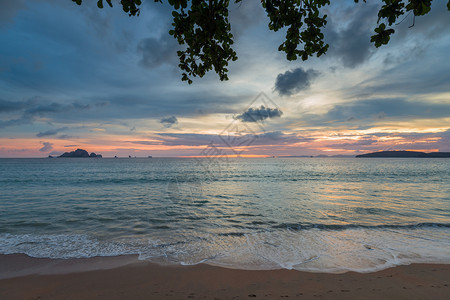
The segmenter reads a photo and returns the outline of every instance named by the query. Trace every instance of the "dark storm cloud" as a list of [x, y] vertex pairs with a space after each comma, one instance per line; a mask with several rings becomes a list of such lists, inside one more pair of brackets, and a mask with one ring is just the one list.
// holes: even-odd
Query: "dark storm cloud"
[[41, 137], [55, 135], [61, 131], [68, 129], [66, 128], [68, 127], [63, 127], [61, 128], [53, 129], [42, 132], [40, 132], [37, 134], [36, 135], [37, 137]]
[[162, 145], [162, 142], [158, 141], [128, 141], [129, 143], [141, 145]]
[[16, 102], [8, 101], [1, 99], [0, 100], [0, 113], [7, 112], [11, 112], [19, 110], [23, 108], [26, 104], [25, 102]]
[[[425, 39], [429, 40], [437, 38], [443, 35], [447, 35], [450, 22], [449, 12], [446, 6], [449, 0], [433, 0], [431, 7], [431, 11], [427, 14], [423, 16], [416, 16], [415, 21], [412, 14], [406, 17], [406, 15], [402, 16], [401, 19], [405, 18], [405, 20], [400, 24], [393, 26], [396, 32], [392, 37], [390, 43], [398, 41], [403, 41], [403, 39], [409, 36], [410, 37], [421, 35], [418, 41], [422, 45]], [[413, 23], [414, 21], [414, 25], [412, 28]]]
[[[144, 0], [141, 17], [129, 18], [121, 9], [118, 0], [113, 8], [97, 9], [95, 1], [84, 1], [81, 7], [69, 0], [26, 0], [27, 9], [16, 13], [24, 1], [5, 1], [0, 12], [0, 25], [10, 22], [0, 35], [0, 98], [19, 101], [0, 101], [0, 127], [38, 123], [39, 127], [25, 126], [10, 131], [0, 129], [3, 135], [47, 133], [49, 122], [60, 128], [69, 124], [109, 124], [112, 131], [123, 122], [140, 129], [130, 134], [137, 135], [144, 130], [156, 130], [163, 128], [144, 128], [143, 119], [153, 119], [156, 123], [166, 116], [191, 117], [218, 113], [230, 115], [243, 114], [244, 107], [254, 96], [256, 84], [267, 87], [266, 73], [287, 61], [278, 61], [272, 52], [285, 36], [268, 31], [267, 27], [268, 19], [258, 1], [245, 1], [232, 7], [230, 14], [232, 29], [240, 43], [235, 45], [240, 59], [230, 71], [230, 82], [219, 83], [214, 73], [188, 87], [175, 73], [177, 61], [176, 48], [170, 49], [171, 45], [177, 46], [176, 42], [168, 33], [172, 17], [170, 6]], [[447, 35], [450, 22], [444, 0], [434, 0], [431, 15], [416, 18], [416, 25], [408, 30], [410, 18], [396, 28], [396, 32], [389, 45], [380, 49], [383, 56], [387, 48], [410, 64], [399, 65], [400, 60], [394, 59], [371, 69], [374, 73], [369, 82], [337, 82], [335, 86], [347, 87], [342, 98], [348, 101], [359, 100], [360, 104], [339, 104], [324, 115], [317, 113], [299, 117], [296, 121], [305, 125], [318, 124], [336, 128], [348, 128], [350, 121], [353, 128], [366, 129], [383, 120], [395, 124], [396, 119], [431, 118], [449, 113], [445, 106], [418, 104], [403, 99], [417, 99], [421, 93], [447, 92], [450, 79], [449, 65], [447, 57], [448, 39], [430, 41], [431, 37]], [[330, 8], [329, 19], [325, 34], [331, 47], [324, 60], [330, 67], [337, 66], [336, 73], [343, 71], [343, 80], [350, 70], [339, 67], [339, 63], [355, 69], [369, 59], [377, 65], [379, 56], [371, 56], [377, 50], [369, 41], [375, 27], [377, 7], [362, 3], [335, 1]], [[210, 135], [161, 136], [157, 139], [137, 142], [146, 145], [179, 144], [206, 145], [218, 136]], [[302, 138], [280, 132], [269, 132], [255, 140], [256, 144], [301, 142]], [[287, 76], [279, 88], [287, 94], [293, 94], [308, 88], [313, 81]], [[235, 85], [234, 77], [241, 83], [242, 75], [248, 75], [249, 66], [258, 66], [258, 77], [246, 77], [242, 85]], [[422, 43], [423, 52], [412, 55], [409, 50], [416, 43]], [[48, 137], [64, 139], [73, 138], [62, 131]], [[400, 94], [402, 99], [394, 99], [384, 102], [378, 99]], [[402, 105], [389, 110], [389, 101], [400, 101]], [[46, 100], [22, 101], [36, 94]], [[313, 68], [326, 72], [320, 63]], [[264, 59], [268, 59], [269, 69], [263, 66]], [[241, 59], [246, 55], [251, 56], [254, 60]], [[375, 99], [371, 105], [366, 99], [370, 97]], [[441, 3], [443, 8], [435, 7], [435, 3]], [[443, 135], [440, 141], [450, 140]], [[76, 141], [62, 141], [68, 144]], [[282, 124], [276, 129], [283, 130]]]
[[353, 142], [339, 143], [329, 144], [325, 145], [330, 148], [335, 148], [351, 150], [366, 149], [371, 147], [365, 147], [367, 146], [371, 146], [377, 143], [377, 140], [372, 138], [361, 138], [363, 139]]
[[450, 130], [448, 130], [446, 131], [437, 135], [440, 137], [439, 144], [439, 150], [443, 152], [450, 152]]
[[423, 62], [419, 61], [407, 66], [401, 64], [391, 68], [387, 74], [383, 73], [360, 83], [357, 87], [353, 87], [349, 89], [348, 94], [365, 95], [381, 94], [400, 93], [407, 95], [445, 92], [449, 92], [450, 73], [448, 69], [450, 62], [445, 60], [431, 68], [428, 62]]
[[76, 138], [75, 136], [72, 136], [66, 134], [60, 135], [56, 138], [64, 140], [68, 140]]
[[0, 111], [22, 111], [24, 115], [29, 117], [36, 116], [43, 116], [54, 113], [67, 112], [73, 110], [85, 110], [91, 108], [91, 104], [82, 104], [75, 102], [68, 104], [63, 104], [55, 102], [50, 103], [46, 103], [42, 100], [37, 97], [34, 97], [25, 102], [17, 101], [18, 102], [4, 101], [0, 100]]
[[[377, 26], [377, 13], [380, 8], [381, 4], [371, 4], [365, 3], [353, 4], [349, 6], [342, 5], [339, 1], [332, 3], [329, 9], [325, 9], [328, 16], [328, 22], [324, 30], [325, 40], [330, 46], [326, 57], [339, 58], [345, 67], [354, 68], [371, 58], [372, 54], [382, 49], [390, 50], [395, 45], [399, 45], [403, 50], [400, 56], [402, 60], [406, 59], [413, 56], [418, 47], [422, 48], [425, 44], [425, 40], [432, 40], [448, 34], [448, 29], [450, 25], [450, 20], [446, 6], [447, 0], [435, 0], [432, 4], [432, 9], [426, 16], [420, 16], [415, 18], [415, 25], [411, 28], [413, 21], [413, 14], [401, 16], [396, 25], [391, 26], [395, 31], [388, 45], [384, 46], [378, 50], [375, 48], [374, 44], [370, 42], [370, 37], [374, 34], [374, 30]], [[389, 55], [385, 60], [391, 64], [395, 64], [397, 59]], [[415, 44], [412, 48], [404, 42], [408, 39], [409, 45], [416, 37]], [[345, 24], [343, 20], [349, 20], [345, 26], [338, 26], [341, 24]], [[338, 6], [345, 7], [341, 10]], [[405, 18], [401, 23], [399, 22]]]
[[159, 133], [158, 135], [163, 145], [174, 146], [180, 146], [184, 145], [189, 146], [198, 146], [207, 145], [213, 142], [220, 145], [220, 140], [218, 137], [218, 135], [210, 134], [180, 133]]
[[29, 117], [25, 112], [26, 109], [28, 109], [34, 105], [35, 101], [34, 99], [31, 99], [27, 101], [19, 101], [15, 102], [11, 101], [0, 100], [0, 113], [4, 112], [5, 113], [9, 113], [11, 117], [7, 119], [3, 116], [0, 120], [0, 128], [5, 128], [10, 126], [14, 126], [31, 123], [32, 121], [32, 117]]
[[[33, 123], [40, 117], [46, 117], [51, 122], [59, 123], [98, 122], [112, 122], [116, 120], [152, 118], [158, 120], [164, 117], [173, 115], [187, 117], [217, 113], [231, 114], [241, 112], [242, 92], [230, 94], [221, 92], [220, 88], [200, 85], [187, 87], [174, 72], [178, 60], [176, 52], [178, 45], [175, 39], [168, 34], [172, 19], [170, 5], [145, 1], [142, 6], [143, 10], [140, 17], [130, 18], [121, 11], [120, 4], [116, 3], [113, 8], [106, 7], [102, 10], [98, 9], [95, 2], [84, 1], [81, 7], [70, 1], [53, 0], [50, 4], [42, 5], [43, 0], [28, 0], [26, 4], [28, 9], [22, 11], [11, 30], [0, 35], [2, 50], [0, 57], [0, 69], [4, 60], [8, 71], [0, 73], [0, 82], [13, 91], [18, 91], [16, 100], [26, 99], [32, 95], [39, 95], [46, 98], [45, 104], [38, 101], [31, 106], [26, 103], [0, 101], [0, 113], [8, 111], [8, 116], [0, 115], [0, 127]], [[126, 55], [117, 52], [114, 45], [119, 41], [127, 43]], [[42, 61], [44, 67], [36, 71], [31, 65], [35, 61]], [[84, 108], [72, 103], [74, 98], [87, 105]], [[149, 68], [158, 68], [158, 72], [137, 66], [137, 61]], [[151, 23], [153, 37], [149, 37], [147, 27]], [[29, 35], [35, 38], [21, 40], [16, 37]], [[26, 63], [12, 63], [20, 58], [25, 59]], [[13, 100], [5, 94], [0, 95], [4, 100]], [[131, 31], [133, 35], [128, 35], [124, 30]], [[100, 103], [109, 104], [101, 107]], [[91, 53], [102, 53], [95, 56]]]
[[43, 146], [43, 147], [39, 149], [39, 151], [44, 152], [48, 152], [52, 150], [53, 148], [52, 144], [53, 146], [53, 144], [49, 142], [42, 142]]
[[0, 101], [0, 128], [33, 123], [44, 116], [49, 122], [66, 124], [84, 122], [111, 122], [111, 120], [135, 120], [152, 118], [160, 121], [168, 116], [180, 115], [184, 117], [192, 117], [217, 113], [230, 114], [235, 114], [242, 111], [242, 98], [247, 96], [239, 93], [230, 96], [207, 90], [198, 89], [169, 94], [156, 92], [150, 96], [127, 94], [110, 96], [106, 100], [101, 97], [83, 99], [84, 102], [53, 102], [35, 97], [27, 101]]
[[0, 128], [4, 128], [12, 126], [17, 126], [31, 123], [32, 121], [31, 119], [20, 117], [22, 118], [8, 120], [6, 121], [0, 120]]
[[216, 114], [220, 113], [225, 114], [234, 114], [242, 112], [244, 106], [242, 103], [244, 97], [242, 93], [238, 93], [231, 95], [224, 95], [214, 90], [196, 89], [190, 89], [182, 92], [160, 93], [156, 90], [155, 93], [149, 96], [137, 95], [114, 95], [108, 99], [110, 103], [108, 109], [102, 110], [91, 116], [85, 116], [100, 119], [146, 119], [150, 118], [155, 119], [159, 122], [163, 118], [170, 116], [194, 117], [202, 115]]
[[63, 104], [52, 102], [54, 103], [46, 104], [38, 104], [31, 107], [26, 110], [25, 111], [25, 115], [30, 116], [44, 116], [48, 114], [59, 113], [67, 113], [73, 110], [85, 110], [91, 108], [91, 105], [87, 104], [87, 105], [76, 103], [67, 104]]
[[[369, 134], [361, 136], [359, 140], [350, 140], [340, 143], [331, 143], [324, 145], [328, 148], [361, 151], [371, 151], [406, 150], [413, 150], [436, 149], [440, 151], [446, 152], [450, 151], [450, 130], [443, 132], [409, 132], [405, 133], [399, 132], [398, 133], [392, 132], [388, 133], [384, 132], [373, 132]], [[378, 138], [387, 136], [397, 139], [387, 142], [384, 140]]]
[[267, 20], [264, 9], [259, 1], [244, 1], [239, 3], [230, 2], [229, 11], [230, 21], [231, 27], [231, 31], [235, 40], [238, 41], [241, 36], [248, 30], [252, 27], [257, 25]]
[[1, 27], [10, 22], [11, 22], [19, 10], [25, 7], [25, 1], [23, 0], [15, 0], [13, 1], [1, 1], [0, 18], [0, 27]]
[[[129, 141], [134, 144], [149, 145], [183, 146], [204, 146], [212, 144], [218, 147], [228, 147], [218, 135], [210, 134], [178, 133], [159, 133], [156, 138], [158, 140], [144, 141]], [[264, 134], [256, 135], [247, 134], [239, 137], [243, 140], [251, 141], [250, 145], [283, 145], [311, 141], [312, 139], [299, 136], [292, 134], [287, 134], [280, 131], [265, 132]], [[227, 137], [221, 136], [226, 140], [227, 140]]]
[[184, 134], [180, 133], [158, 133], [155, 139], [157, 140], [145, 141], [147, 140], [137, 141], [128, 141], [133, 144], [146, 145], [155, 145], [178, 146], [200, 146], [207, 145], [214, 141], [215, 143], [220, 141], [217, 135], [207, 134], [202, 134], [188, 133]]
[[[0, 120], [0, 128], [2, 128], [32, 123], [37, 117], [54, 117], [60, 114], [62, 119], [67, 119], [70, 114], [67, 114], [88, 110], [92, 108], [92, 105], [88, 104], [82, 104], [75, 102], [68, 104], [63, 104], [55, 102], [47, 103], [36, 97], [26, 101], [20, 101], [16, 102], [6, 101], [0, 101], [0, 112], [15, 112], [16, 116], [7, 120]], [[45, 137], [45, 133], [37, 133], [40, 134], [44, 134]]]
[[311, 84], [311, 81], [319, 75], [318, 71], [311, 69], [306, 71], [301, 68], [298, 68], [291, 71], [286, 71], [285, 73], [281, 73], [277, 76], [275, 84], [275, 90], [281, 95], [287, 95], [287, 96], [295, 94], [301, 91], [309, 88]]
[[236, 116], [235, 119], [244, 122], [254, 122], [263, 121], [267, 119], [271, 119], [273, 118], [280, 117], [283, 113], [280, 109], [276, 108], [271, 108], [261, 105], [261, 107], [257, 108], [251, 108], [251, 106], [248, 110], [241, 114]]
[[[27, 0], [26, 5], [27, 9], [22, 10], [16, 19], [13, 27], [0, 35], [0, 44], [8, 46], [2, 48], [2, 55], [6, 63], [7, 71], [1, 79], [12, 85], [24, 90], [30, 89], [34, 91], [55, 90], [70, 86], [83, 86], [84, 91], [87, 86], [86, 82], [92, 83], [91, 79], [95, 77], [104, 69], [100, 67], [102, 59], [92, 58], [93, 51], [101, 51], [103, 57], [107, 57], [113, 47], [98, 47], [102, 42], [94, 32], [92, 25], [86, 21], [85, 11], [91, 6], [88, 1], [83, 1], [83, 5], [79, 6], [71, 1], [43, 0]], [[3, 10], [3, 2], [14, 3], [18, 1], [3, 1], [1, 6]], [[78, 80], [73, 80], [75, 73]], [[24, 38], [30, 35], [34, 38]], [[78, 49], [74, 52], [70, 49]]]
[[161, 125], [162, 123], [164, 127], [169, 128], [174, 125], [178, 124], [178, 120], [175, 116], [171, 116], [171, 117], [162, 118], [160, 121]]
[[263, 134], [257, 135], [257, 139], [251, 144], [254, 145], [285, 145], [298, 143], [303, 142], [308, 142], [313, 140], [313, 139], [295, 135], [296, 134], [287, 134], [281, 131], [273, 131], [271, 132], [267, 132]]
[[373, 118], [380, 119], [389, 117], [402, 118], [435, 118], [448, 117], [450, 114], [450, 104], [442, 103], [423, 102], [409, 101], [405, 99], [393, 98], [391, 99], [382, 99], [364, 100], [336, 106], [327, 113], [327, 118], [331, 120], [346, 120], [349, 118], [354, 117], [358, 119]]
[[167, 34], [159, 38], [147, 38], [142, 40], [138, 43], [137, 50], [141, 57], [139, 63], [145, 67], [150, 68], [154, 68], [159, 66], [163, 64], [172, 64], [176, 65], [178, 60], [176, 53], [177, 49], [179, 46], [176, 40], [171, 36]]
[[[340, 58], [344, 66], [353, 68], [359, 65], [368, 59], [371, 55], [375, 47], [370, 42], [370, 36], [374, 34], [373, 31], [377, 23], [377, 13], [380, 5], [371, 5], [364, 3], [352, 5], [342, 12], [335, 10], [329, 13], [328, 23], [324, 30], [325, 40], [330, 46], [326, 56], [330, 56]], [[342, 29], [338, 29], [337, 24], [342, 24], [344, 20], [349, 20], [348, 24]]]
[[408, 120], [425, 119], [444, 118], [450, 116], [450, 103], [441, 103], [422, 101], [411, 101], [401, 98], [392, 98], [388, 99], [377, 99], [363, 100], [342, 104], [336, 105], [325, 114], [321, 115], [313, 114], [306, 114], [301, 117], [305, 125], [321, 126], [339, 123], [345, 124], [351, 122], [351, 123], [370, 124], [376, 123], [383, 119], [398, 120], [410, 119]]
[[[428, 133], [430, 132], [424, 133], [411, 132], [409, 133], [393, 133], [389, 134], [389, 136], [402, 138], [402, 147], [406, 147], [403, 149], [417, 149], [432, 148], [436, 148], [440, 151], [446, 152], [450, 152], [450, 130], [442, 132]], [[376, 133], [372, 135], [377, 135]]]

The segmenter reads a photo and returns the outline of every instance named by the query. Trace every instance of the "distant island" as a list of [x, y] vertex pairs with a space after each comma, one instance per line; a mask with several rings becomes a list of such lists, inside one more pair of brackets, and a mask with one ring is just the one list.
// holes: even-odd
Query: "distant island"
[[399, 157], [408, 158], [450, 158], [450, 152], [432, 152], [428, 153], [416, 151], [379, 151], [381, 152], [376, 152], [358, 155], [355, 157], [360, 158], [366, 158], [389, 157], [394, 157], [401, 158]]
[[64, 158], [102, 158], [102, 156], [101, 154], [97, 154], [93, 152], [90, 155], [86, 150], [82, 149], [77, 149], [77, 150], [70, 152], [66, 152], [59, 156], [57, 157]]

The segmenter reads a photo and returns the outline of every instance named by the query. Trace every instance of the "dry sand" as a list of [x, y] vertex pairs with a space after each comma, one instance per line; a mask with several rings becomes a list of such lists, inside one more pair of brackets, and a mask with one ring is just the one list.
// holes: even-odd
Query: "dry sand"
[[[364, 274], [352, 272], [341, 274], [310, 273], [291, 270], [254, 271], [228, 269], [206, 265], [186, 266], [162, 266], [146, 262], [137, 262], [135, 256], [68, 260], [33, 259], [22, 255], [0, 255], [0, 275], [14, 278], [0, 279], [0, 299], [281, 299], [449, 299], [450, 265], [426, 264], [417, 264], [396, 267], [377, 272]], [[38, 275], [23, 275], [37, 272]]]

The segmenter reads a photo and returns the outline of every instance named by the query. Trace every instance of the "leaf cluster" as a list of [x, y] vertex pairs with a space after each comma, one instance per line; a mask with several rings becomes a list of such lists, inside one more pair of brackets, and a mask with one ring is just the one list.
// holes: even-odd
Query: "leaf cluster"
[[[121, 0], [120, 3], [122, 5], [123, 11], [131, 16], [137, 16], [141, 13], [139, 7], [142, 3], [142, 1], [140, 0]], [[111, 7], [113, 7], [112, 0], [98, 0], [97, 3], [98, 8], [103, 8], [104, 6], [104, 1]], [[71, 0], [79, 5], [83, 4], [82, 3], [82, 0]], [[155, 0], [155, 2], [161, 2], [161, 0]]]
[[[388, 43], [390, 39], [390, 36], [396, 31], [391, 27], [387, 27], [396, 23], [399, 18], [406, 13], [413, 13], [414, 19], [415, 21], [415, 16], [421, 16], [427, 14], [431, 10], [431, 6], [432, 0], [382, 0], [383, 5], [382, 6], [378, 13], [378, 20], [379, 26], [375, 29], [375, 33], [371, 38], [371, 42], [373, 42], [377, 48]], [[447, 6], [450, 11], [450, 0], [447, 5]], [[383, 21], [380, 23], [381, 19]], [[398, 24], [402, 22], [401, 20]]]
[[[306, 60], [315, 54], [319, 57], [327, 51], [329, 45], [324, 43], [324, 36], [321, 30], [327, 23], [327, 15], [321, 15], [320, 8], [330, 4], [329, 0], [262, 0], [262, 5], [265, 9], [270, 20], [269, 25], [269, 29], [276, 31], [287, 26], [286, 39], [277, 50], [285, 52], [288, 60], [295, 60], [300, 56], [302, 60]], [[299, 50], [299, 45], [303, 46]]]
[[[180, 63], [179, 68], [183, 71], [182, 80], [192, 84], [192, 77], [202, 77], [209, 71], [214, 70], [221, 80], [228, 80], [228, 62], [237, 60], [237, 56], [232, 46], [234, 42], [229, 19], [229, 10], [230, 0], [166, 0], [173, 8], [173, 27], [169, 32], [180, 44], [185, 46], [184, 50], [177, 51]], [[330, 4], [330, 0], [261, 0], [262, 7], [264, 8], [269, 19], [269, 29], [275, 31], [287, 28], [284, 42], [277, 49], [286, 53], [287, 60], [295, 60], [300, 57], [303, 61], [315, 55], [319, 57], [327, 52], [329, 45], [325, 44], [322, 30], [327, 24], [327, 15], [322, 13], [324, 7]], [[395, 32], [392, 25], [401, 23], [409, 14], [413, 13], [413, 18], [427, 14], [431, 9], [432, 0], [380, 0], [383, 4], [378, 13], [378, 25], [370, 40], [377, 47], [387, 44]], [[130, 16], [140, 15], [139, 5], [143, 4], [141, 0], [120, 0], [120, 4], [125, 12]], [[97, 0], [97, 6], [102, 9], [105, 1], [112, 8], [112, 0]], [[83, 0], [71, 0], [80, 6]], [[450, 0], [446, 5], [450, 11]], [[235, 4], [244, 0], [234, 0]], [[162, 2], [162, 0], [154, 0], [154, 2]], [[398, 20], [406, 14], [403, 20]], [[360, 0], [354, 0], [356, 4]]]
[[169, 31], [169, 34], [176, 38], [180, 45], [187, 45], [186, 49], [177, 52], [180, 61], [179, 68], [183, 71], [182, 80], [192, 84], [192, 77], [198, 76], [203, 77], [209, 71], [213, 69], [219, 76], [220, 80], [228, 80], [227, 71], [228, 62], [237, 60], [237, 55], [231, 46], [234, 42], [228, 15], [229, 0], [211, 0], [207, 1], [199, 0], [192, 0], [188, 8], [188, 0], [169, 0], [168, 2], [174, 7], [173, 16], [173, 29]]

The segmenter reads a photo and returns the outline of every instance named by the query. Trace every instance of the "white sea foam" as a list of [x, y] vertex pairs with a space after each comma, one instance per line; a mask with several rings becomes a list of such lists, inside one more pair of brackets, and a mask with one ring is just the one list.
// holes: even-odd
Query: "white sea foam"
[[25, 234], [14, 235], [10, 234], [0, 234], [0, 253], [5, 254], [23, 253], [32, 257], [43, 258], [60, 258], [64, 259], [75, 258], [85, 258], [97, 256], [116, 256], [126, 254], [136, 254], [133, 249], [120, 243], [101, 242], [86, 235], [78, 234], [41, 235]]
[[306, 271], [338, 273], [348, 271], [371, 272], [397, 265], [415, 263], [450, 263], [450, 228], [416, 229], [372, 229], [354, 228], [342, 230], [330, 230], [314, 229], [294, 231], [283, 229], [240, 235], [225, 235], [209, 234], [202, 237], [189, 240], [165, 242], [161, 239], [152, 239], [148, 237], [137, 239], [133, 238], [114, 241], [101, 241], [86, 235], [18, 235], [4, 234], [0, 235], [0, 254], [23, 253], [33, 257], [62, 258], [82, 258], [98, 256], [114, 256], [126, 254], [139, 254], [139, 259], [175, 264], [190, 265], [202, 263], [241, 269], [293, 269]]
[[349, 270], [368, 272], [400, 264], [419, 262], [450, 262], [449, 177], [450, 160], [410, 160], [406, 159], [374, 160], [340, 159], [232, 159], [210, 180], [197, 160], [180, 159], [124, 160], [25, 160], [2, 160], [0, 207], [0, 253], [24, 253], [34, 257], [63, 258], [76, 258], [138, 254], [140, 259], [175, 264], [191, 264], [205, 263], [243, 269], [275, 269], [280, 268], [327, 272], [343, 272]]

